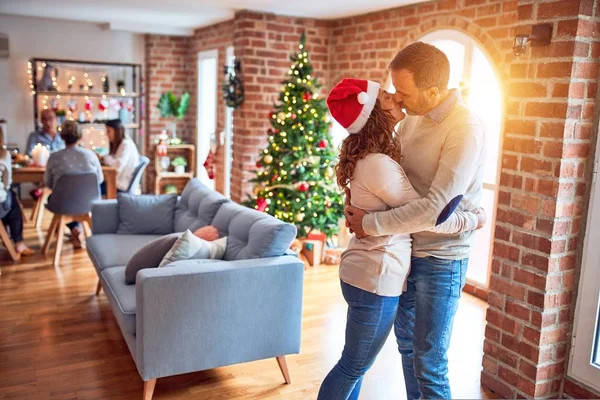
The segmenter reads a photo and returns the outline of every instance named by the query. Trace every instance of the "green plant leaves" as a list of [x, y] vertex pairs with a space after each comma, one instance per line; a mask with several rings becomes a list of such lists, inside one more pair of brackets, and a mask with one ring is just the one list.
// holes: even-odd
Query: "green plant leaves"
[[184, 117], [189, 107], [190, 98], [190, 94], [186, 92], [179, 98], [171, 92], [167, 92], [162, 94], [156, 107], [160, 110], [161, 117], [165, 118], [174, 117], [181, 119]]

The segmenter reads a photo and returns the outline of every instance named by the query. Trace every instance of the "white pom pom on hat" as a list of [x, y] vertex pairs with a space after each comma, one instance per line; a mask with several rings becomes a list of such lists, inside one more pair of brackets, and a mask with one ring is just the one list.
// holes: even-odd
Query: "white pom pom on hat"
[[359, 103], [364, 105], [365, 104], [369, 101], [369, 96], [366, 92], [362, 92], [358, 94], [357, 99]]

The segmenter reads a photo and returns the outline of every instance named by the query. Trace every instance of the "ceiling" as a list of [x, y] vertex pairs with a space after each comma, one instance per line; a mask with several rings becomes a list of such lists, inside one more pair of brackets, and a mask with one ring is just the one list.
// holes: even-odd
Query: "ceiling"
[[179, 35], [191, 35], [196, 28], [231, 19], [235, 11], [246, 9], [285, 15], [323, 19], [337, 19], [431, 0], [294, 0], [290, 1], [280, 0], [111, 0], [63, 0], [59, 1], [41, 0], [0, 0], [0, 13], [16, 15], [92, 22], [102, 24], [107, 29], [146, 33], [153, 33]]

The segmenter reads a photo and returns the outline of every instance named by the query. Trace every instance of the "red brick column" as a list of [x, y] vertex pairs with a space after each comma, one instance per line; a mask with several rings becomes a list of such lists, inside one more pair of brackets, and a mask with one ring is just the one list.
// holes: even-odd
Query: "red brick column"
[[531, 49], [525, 55], [511, 61], [508, 91], [497, 225], [495, 236], [493, 269], [491, 278], [483, 365], [482, 384], [507, 397], [556, 397], [560, 394], [569, 354], [577, 275], [580, 264], [577, 254], [582, 244], [591, 170], [593, 120], [596, 110], [599, 44], [593, 36], [598, 30], [598, 18], [593, 16], [597, 6], [591, 1], [570, 0], [566, 1], [519, 1], [518, 14], [520, 22], [514, 33], [529, 33], [532, 23], [551, 23], [554, 29], [551, 46]]
[[[189, 38], [185, 37], [158, 35], [146, 35], [145, 52], [145, 72], [144, 70], [146, 95], [145, 102], [145, 117], [146, 123], [145, 138], [146, 154], [152, 160], [145, 173], [145, 180], [148, 193], [152, 192], [154, 187], [154, 138], [164, 129], [170, 129], [169, 121], [161, 117], [157, 104], [163, 92], [171, 91], [179, 96], [186, 91], [190, 91], [191, 85], [190, 75], [192, 70], [189, 59]], [[195, 143], [195, 119], [192, 124], [189, 111], [185, 119], [177, 121], [177, 135], [187, 142]]]

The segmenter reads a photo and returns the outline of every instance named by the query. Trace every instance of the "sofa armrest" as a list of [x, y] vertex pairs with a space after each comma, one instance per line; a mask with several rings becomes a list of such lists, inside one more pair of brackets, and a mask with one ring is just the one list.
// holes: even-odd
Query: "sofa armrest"
[[304, 265], [296, 258], [289, 256], [216, 263], [204, 263], [196, 261], [186, 261], [175, 263], [168, 267], [142, 270], [136, 275], [136, 364], [143, 380], [168, 376], [290, 354], [298, 353], [300, 348], [303, 279]]
[[298, 253], [290, 249], [287, 249], [284, 255], [288, 256], [292, 256], [296, 258], [300, 258], [298, 257]]
[[91, 209], [92, 215], [92, 233], [97, 234], [116, 233], [118, 228], [119, 223], [118, 204], [117, 200], [112, 199], [110, 200], [101, 200], [94, 202]]

